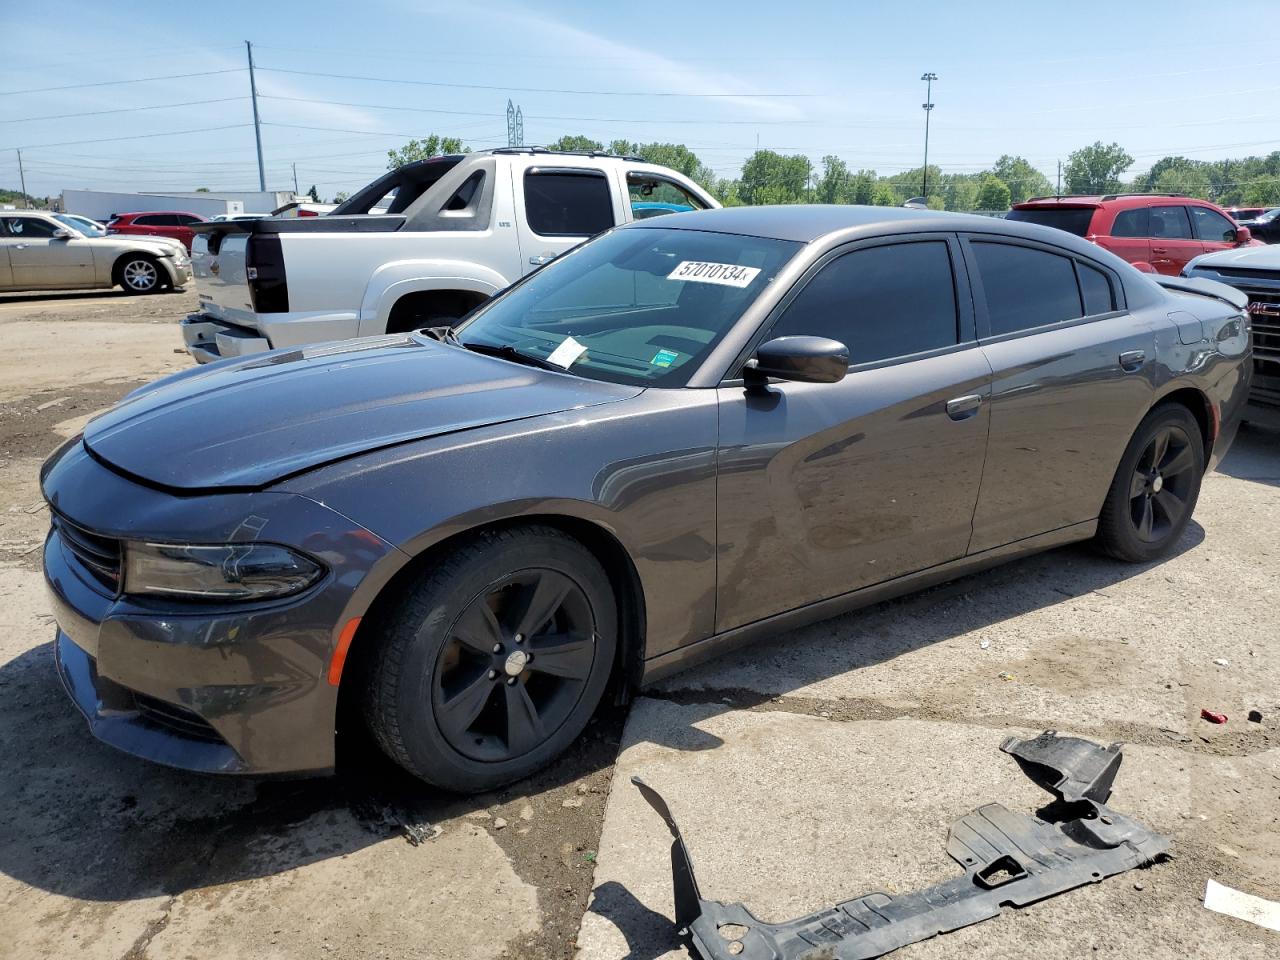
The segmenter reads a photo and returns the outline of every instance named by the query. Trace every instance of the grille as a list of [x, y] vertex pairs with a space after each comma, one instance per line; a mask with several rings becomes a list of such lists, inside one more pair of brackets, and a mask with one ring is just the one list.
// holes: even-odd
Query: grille
[[[1256, 359], [1273, 363], [1280, 363], [1280, 290], [1264, 290], [1241, 287], [1242, 291], [1249, 297], [1249, 309], [1254, 338], [1254, 355]], [[1280, 375], [1280, 370], [1268, 371], [1273, 375]]]
[[119, 540], [95, 534], [55, 514], [53, 522], [65, 549], [100, 583], [114, 593], [120, 589], [121, 569], [121, 549]]
[[184, 738], [208, 742], [225, 742], [213, 727], [195, 713], [185, 708], [136, 692], [133, 695], [135, 706], [141, 718], [153, 725]]

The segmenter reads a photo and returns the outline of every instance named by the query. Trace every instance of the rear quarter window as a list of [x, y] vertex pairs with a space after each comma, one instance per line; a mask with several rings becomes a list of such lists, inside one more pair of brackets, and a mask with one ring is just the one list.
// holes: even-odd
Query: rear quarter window
[[1116, 215], [1111, 231], [1111, 236], [1125, 238], [1144, 238], [1149, 236], [1149, 215], [1148, 208], [1143, 207], [1119, 211]]
[[1055, 228], [1083, 237], [1088, 234], [1096, 208], [1070, 208], [1055, 207], [1043, 208], [1012, 209], [1006, 216], [1007, 220], [1032, 223]]

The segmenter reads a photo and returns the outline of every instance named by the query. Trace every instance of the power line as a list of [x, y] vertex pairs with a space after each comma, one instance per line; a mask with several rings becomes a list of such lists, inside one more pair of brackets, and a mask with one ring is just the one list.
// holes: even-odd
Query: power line
[[547, 93], [571, 95], [667, 97], [676, 98], [729, 98], [733, 99], [754, 98], [809, 98], [817, 95], [800, 93], [759, 93], [749, 92], [727, 93], [711, 93], [585, 90], [467, 84], [355, 75], [334, 74], [321, 72], [293, 70], [281, 68], [257, 67], [262, 71], [337, 79], [462, 89], [533, 93]]
[[0, 123], [9, 123], [28, 122], [123, 113], [222, 103], [245, 100], [249, 98], [241, 96], [163, 104], [72, 113], [0, 120]]
[[41, 144], [31, 144], [23, 145], [23, 149], [48, 148], [69, 145], [87, 144], [152, 138], [218, 131], [252, 126], [251, 122], [227, 125], [147, 134], [143, 134], [115, 137], [78, 140]]
[[166, 75], [118, 80], [93, 82], [41, 88], [31, 88], [19, 90], [0, 91], [0, 96], [10, 96], [22, 94], [39, 93], [76, 89], [138, 83], [160, 80], [183, 79], [218, 75], [237, 72], [241, 72], [244, 68], [232, 68], [210, 71], [172, 75]]

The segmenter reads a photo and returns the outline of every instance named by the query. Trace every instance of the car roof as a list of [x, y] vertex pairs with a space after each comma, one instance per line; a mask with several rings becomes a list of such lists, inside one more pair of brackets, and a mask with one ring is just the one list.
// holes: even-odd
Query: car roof
[[[628, 224], [626, 229], [660, 229], [669, 228], [724, 233], [809, 243], [830, 235], [863, 228], [890, 226], [894, 232], [917, 231], [991, 230], [993, 223], [1005, 224], [1001, 219], [953, 213], [906, 208], [851, 205], [779, 205], [774, 206], [745, 206], [681, 213], [677, 215], [650, 219]], [[1020, 232], [1010, 224], [1010, 232]]]
[[158, 214], [178, 214], [190, 216], [201, 216], [187, 210], [144, 210], [142, 211], [135, 211], [123, 213], [116, 215], [119, 218]]
[[1079, 195], [1066, 195], [1046, 197], [1037, 197], [1012, 205], [1011, 209], [1102, 208], [1125, 209], [1146, 206], [1157, 200], [1172, 204], [1184, 204], [1208, 206], [1217, 209], [1223, 209], [1209, 201], [1176, 193], [1140, 193], [1135, 194]]

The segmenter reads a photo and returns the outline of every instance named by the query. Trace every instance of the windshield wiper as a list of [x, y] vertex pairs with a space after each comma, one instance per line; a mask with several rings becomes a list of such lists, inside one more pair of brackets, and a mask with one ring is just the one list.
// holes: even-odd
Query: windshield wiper
[[562, 373], [566, 372], [566, 368], [543, 359], [523, 352], [508, 344], [497, 345], [484, 343], [464, 343], [455, 336], [446, 341], [471, 351], [531, 366]]

